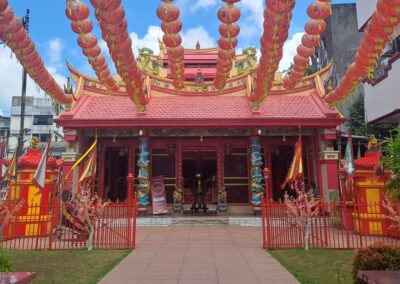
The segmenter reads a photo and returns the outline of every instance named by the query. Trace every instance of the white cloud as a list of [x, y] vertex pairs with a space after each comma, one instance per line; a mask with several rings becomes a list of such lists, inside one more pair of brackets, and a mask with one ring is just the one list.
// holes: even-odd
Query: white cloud
[[304, 34], [304, 32], [299, 32], [294, 34], [291, 38], [286, 41], [283, 47], [283, 57], [281, 61], [279, 66], [279, 70], [282, 71], [289, 68], [292, 62], [294, 57], [297, 53], [297, 48], [300, 43], [301, 45], [301, 39]]
[[60, 63], [63, 50], [64, 50], [64, 45], [61, 39], [57, 38], [56, 38], [49, 40], [46, 45], [47, 55], [49, 59], [51, 64], [56, 64]]
[[[238, 3], [238, 7], [239, 7], [242, 13], [242, 17], [239, 22], [241, 30], [239, 37], [248, 39], [257, 36], [257, 37], [261, 36], [263, 28], [263, 20], [264, 22], [263, 13], [264, 9], [262, 0], [243, 0]], [[247, 15], [244, 18], [243, 15]]]
[[[0, 94], [0, 112], [9, 115], [11, 108], [11, 101], [13, 96], [21, 96], [22, 80], [22, 67], [12, 52], [8, 47], [5, 47], [0, 49]], [[63, 66], [63, 62], [61, 61], [61, 57], [64, 46], [61, 40], [57, 39], [53, 39], [46, 43], [46, 52], [49, 59], [50, 65], [46, 65], [47, 69], [61, 87], [66, 83], [66, 78], [60, 72], [60, 70]], [[27, 96], [44, 97], [44, 92], [40, 90], [38, 86], [28, 75], [27, 80]]]
[[214, 47], [216, 46], [216, 42], [205, 28], [201, 26], [198, 27], [189, 29], [184, 32], [182, 36], [183, 38], [183, 46], [186, 48], [195, 48], [196, 45], [199, 40], [202, 49], [203, 48], [207, 48]]
[[130, 33], [130, 36], [132, 40], [132, 48], [135, 55], [136, 56], [138, 56], [138, 49], [141, 48], [145, 48], [143, 47], [149, 48], [153, 50], [155, 54], [159, 54], [160, 51], [159, 46], [158, 39], [162, 40], [163, 34], [162, 29], [158, 26], [154, 26], [150, 25], [147, 32], [142, 39], [140, 38], [138, 34], [134, 32]]
[[[5, 47], [6, 48], [0, 48], [0, 87], [0, 111], [5, 114], [9, 115], [11, 107], [11, 101], [13, 96], [21, 96], [22, 80], [22, 68], [15, 56], [9, 48]], [[27, 96], [43, 96], [43, 93], [39, 94], [37, 90], [35, 82], [28, 76], [27, 85]]]

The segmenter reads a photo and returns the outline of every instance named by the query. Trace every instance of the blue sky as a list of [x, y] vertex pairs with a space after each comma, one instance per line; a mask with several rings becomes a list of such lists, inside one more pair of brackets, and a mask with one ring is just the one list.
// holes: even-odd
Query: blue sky
[[[26, 0], [9, 0], [10, 5], [18, 16], [24, 16], [26, 9], [30, 9], [31, 14], [30, 29], [30, 34], [47, 66], [58, 82], [63, 83], [69, 74], [65, 64], [65, 60], [83, 72], [92, 75], [91, 69], [76, 42], [77, 35], [70, 30], [70, 22], [65, 15], [65, 0], [42, 0], [38, 1]], [[219, 22], [216, 15], [218, 8], [225, 4], [220, 0], [174, 0], [181, 10], [181, 19], [184, 27], [183, 34], [185, 47], [193, 48], [197, 40], [205, 47], [215, 46], [219, 35], [218, 30]], [[122, 0], [128, 22], [128, 28], [132, 38], [135, 52], [138, 47], [149, 47], [157, 50], [157, 37], [161, 37], [160, 22], [155, 12], [161, 0], [142, 1], [138, 0]], [[9, 49], [0, 47], [0, 108], [0, 112], [8, 116], [10, 109], [11, 97], [21, 93], [21, 67], [12, 55]], [[242, 14], [239, 24], [242, 28], [239, 37], [239, 48], [250, 46], [259, 47], [259, 39], [262, 32], [262, 24], [264, 4], [265, 0], [242, 0], [239, 4]], [[304, 24], [308, 19], [306, 12], [307, 5], [314, 0], [299, 0], [296, 4], [290, 29], [290, 36], [285, 48], [285, 55], [280, 68], [285, 68], [291, 61], [302, 34]], [[43, 92], [38, 92], [34, 83], [30, 81], [28, 85], [28, 96], [44, 97]], [[101, 41], [100, 30], [94, 18], [95, 26], [94, 32]], [[332, 3], [353, 3], [355, 0], [339, 0]], [[92, 17], [94, 9], [90, 6], [90, 0], [81, 0], [89, 5]], [[104, 50], [102, 54], [106, 55], [108, 51]], [[111, 62], [109, 62], [112, 70], [114, 70]]]

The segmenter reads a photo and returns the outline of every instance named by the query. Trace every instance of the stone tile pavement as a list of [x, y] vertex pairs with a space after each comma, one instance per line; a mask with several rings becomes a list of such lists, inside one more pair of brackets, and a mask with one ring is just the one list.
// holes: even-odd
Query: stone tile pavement
[[255, 283], [271, 283], [275, 284], [286, 283], [298, 283], [293, 276], [265, 251], [261, 247], [261, 229], [253, 227], [218, 226], [175, 226], [170, 227], [138, 227], [137, 238], [137, 248], [99, 282], [103, 284], [112, 283], [160, 283], [164, 284], [175, 283], [202, 283], [206, 284], [221, 283], [227, 283], [231, 284], [242, 283], [248, 284]]

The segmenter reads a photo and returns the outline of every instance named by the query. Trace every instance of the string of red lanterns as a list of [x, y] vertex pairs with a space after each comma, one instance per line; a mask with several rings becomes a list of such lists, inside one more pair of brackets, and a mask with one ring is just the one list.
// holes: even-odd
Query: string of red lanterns
[[80, 34], [77, 41], [85, 56], [88, 57], [88, 62], [92, 67], [101, 83], [106, 87], [109, 92], [116, 92], [120, 89], [118, 85], [111, 75], [105, 59], [101, 54], [101, 50], [98, 44], [97, 38], [91, 33], [93, 29], [93, 24], [89, 17], [90, 10], [86, 4], [77, 0], [68, 0], [66, 10], [65, 12], [67, 17], [71, 20], [71, 28], [75, 33]]
[[6, 43], [15, 54], [20, 63], [29, 75], [39, 86], [43, 90], [50, 96], [61, 103], [67, 104], [72, 102], [73, 100], [71, 95], [67, 95], [56, 82], [51, 74], [47, 70], [41, 58], [36, 49], [35, 45], [26, 31], [23, 25], [22, 20], [15, 15], [13, 9], [8, 4], [8, 0], [0, 0], [0, 39]]
[[238, 7], [233, 4], [241, 0], [221, 0], [228, 4], [219, 9], [218, 13], [218, 17], [221, 23], [219, 27], [219, 30], [221, 37], [218, 42], [219, 49], [218, 54], [217, 68], [216, 75], [214, 81], [214, 85], [216, 89], [221, 90], [225, 87], [227, 79], [229, 75], [233, 65], [233, 60], [235, 56], [235, 49], [238, 43], [236, 36], [237, 37], [240, 31], [240, 27], [236, 22], [240, 19], [241, 13]]
[[121, 0], [90, 0], [92, 6], [96, 8], [95, 15], [102, 31], [102, 36], [109, 49], [110, 55], [116, 67], [118, 73], [124, 81], [127, 93], [135, 104], [139, 111], [145, 111], [148, 101], [147, 94], [145, 90], [144, 79], [136, 61], [132, 49], [132, 41], [128, 33], [127, 28], [128, 24], [125, 18], [125, 11], [121, 4]]
[[394, 31], [395, 27], [400, 23], [400, 0], [378, 0], [377, 3], [376, 9], [366, 27], [361, 43], [355, 56], [355, 60], [348, 68], [344, 76], [339, 83], [337, 87], [326, 96], [324, 98], [325, 101], [330, 104], [334, 104], [347, 98], [352, 92], [362, 81], [367, 75], [373, 73], [380, 56]]
[[305, 28], [305, 33], [302, 38], [302, 42], [297, 49], [297, 53], [294, 58], [293, 68], [288, 76], [285, 77], [283, 86], [287, 89], [292, 89], [301, 81], [304, 76], [306, 70], [308, 69], [310, 57], [314, 55], [315, 49], [320, 43], [320, 34], [324, 32], [326, 28], [326, 24], [325, 19], [331, 15], [331, 5], [330, 0], [317, 0], [308, 6], [307, 13], [311, 19], [306, 23]]
[[179, 34], [182, 29], [182, 23], [179, 19], [180, 12], [179, 8], [175, 5], [171, 3], [174, 0], [161, 0], [166, 3], [164, 3], [159, 6], [157, 10], [157, 14], [158, 18], [162, 21], [161, 27], [164, 33], [163, 38], [163, 42], [167, 48], [168, 59], [168, 63], [172, 76], [173, 83], [172, 83], [175, 88], [180, 90], [184, 88], [184, 66], [183, 62], [184, 56], [184, 49], [181, 44], [182, 42], [182, 38]]
[[283, 54], [283, 46], [288, 37], [288, 32], [292, 16], [292, 12], [295, 5], [295, 0], [266, 0], [267, 7], [264, 12], [264, 32], [260, 40], [261, 46], [261, 56], [259, 66], [257, 72], [257, 78], [255, 90], [250, 97], [253, 109], [258, 109], [265, 98], [272, 85], [273, 80]]

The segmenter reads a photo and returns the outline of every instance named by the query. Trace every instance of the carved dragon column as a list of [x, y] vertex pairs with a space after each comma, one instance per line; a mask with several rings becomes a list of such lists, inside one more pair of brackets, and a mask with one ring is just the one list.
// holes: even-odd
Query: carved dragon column
[[138, 172], [137, 179], [139, 180], [139, 184], [137, 188], [138, 203], [139, 207], [138, 210], [142, 212], [147, 212], [149, 204], [149, 192], [150, 188], [149, 175], [149, 156], [148, 145], [149, 139], [146, 137], [140, 137], [139, 154], [139, 158], [137, 164], [138, 168]]
[[259, 137], [254, 136], [250, 138], [251, 140], [251, 185], [252, 201], [254, 211], [259, 211], [258, 209], [261, 205], [261, 201], [264, 195], [263, 179], [262, 168], [261, 169], [262, 164], [261, 147], [259, 140]]

